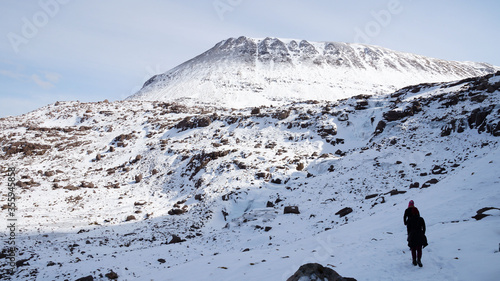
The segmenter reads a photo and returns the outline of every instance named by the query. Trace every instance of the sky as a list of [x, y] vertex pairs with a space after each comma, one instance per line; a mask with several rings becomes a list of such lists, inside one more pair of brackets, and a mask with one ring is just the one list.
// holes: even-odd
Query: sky
[[456, 0], [452, 1], [406, 0], [213, 0], [106, 0], [1, 0], [0, 5], [0, 117], [20, 115], [57, 101], [77, 101], [86, 102], [122, 100], [138, 91], [146, 80], [156, 74], [165, 72], [213, 47], [216, 43], [231, 37], [246, 36], [260, 38], [270, 37], [371, 44], [395, 50], [448, 60], [486, 62], [500, 67], [500, 35], [500, 1], [492, 0], [476, 1]]

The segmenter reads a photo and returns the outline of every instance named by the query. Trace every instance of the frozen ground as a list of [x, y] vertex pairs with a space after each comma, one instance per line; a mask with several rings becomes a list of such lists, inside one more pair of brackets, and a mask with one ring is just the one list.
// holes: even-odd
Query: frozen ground
[[[67, 102], [50, 105], [25, 115], [0, 119], [0, 142], [2, 149], [1, 169], [4, 173], [12, 165], [17, 171], [18, 266], [14, 276], [7, 275], [8, 259], [0, 258], [1, 276], [6, 280], [73, 280], [90, 275], [96, 280], [108, 280], [114, 272], [120, 280], [286, 280], [305, 262], [317, 262], [331, 267], [343, 276], [365, 280], [497, 280], [500, 275], [500, 204], [500, 173], [497, 124], [500, 120], [498, 76], [490, 76], [465, 81], [413, 86], [388, 95], [360, 96], [333, 102], [300, 102], [278, 107], [235, 109], [208, 107], [186, 107], [172, 103], [134, 101], [89, 103]], [[426, 221], [429, 244], [423, 251], [423, 268], [413, 267], [406, 242], [403, 213], [411, 198]], [[7, 219], [0, 220], [2, 241], [8, 241]], [[300, 214], [282, 214], [285, 206], [298, 206]], [[488, 215], [480, 220], [472, 218], [480, 209], [494, 207], [483, 213]], [[2, 205], [7, 197], [6, 182], [2, 180], [1, 191]], [[349, 207], [353, 211], [342, 217], [335, 213]], [[172, 244], [174, 235], [185, 241]], [[7, 209], [2, 209], [2, 217], [7, 218]]]

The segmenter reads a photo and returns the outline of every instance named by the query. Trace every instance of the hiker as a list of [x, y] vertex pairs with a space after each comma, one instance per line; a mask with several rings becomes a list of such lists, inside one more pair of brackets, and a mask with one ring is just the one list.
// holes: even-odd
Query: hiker
[[[405, 224], [407, 225], [408, 239], [408, 246], [410, 247], [412, 255], [412, 262], [415, 267], [418, 263], [419, 268], [423, 266], [421, 262], [422, 252], [422, 248], [426, 248], [424, 247], [427, 246], [427, 239], [425, 235], [426, 229], [425, 223], [424, 219], [420, 216], [418, 209], [414, 206], [413, 201], [410, 201], [409, 208], [405, 212]], [[408, 216], [406, 216], [408, 210]]]
[[412, 200], [410, 200], [408, 206], [409, 207], [405, 210], [404, 217], [404, 225], [408, 226], [407, 227], [407, 233], [409, 236], [408, 222], [409, 218], [415, 215], [418, 215], [419, 217], [419, 212], [417, 208], [414, 205], [414, 201]]

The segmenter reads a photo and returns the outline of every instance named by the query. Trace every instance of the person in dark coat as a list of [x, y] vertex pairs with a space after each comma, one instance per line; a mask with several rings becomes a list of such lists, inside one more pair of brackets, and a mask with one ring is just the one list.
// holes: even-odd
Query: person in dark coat
[[408, 206], [409, 207], [405, 210], [404, 217], [404, 225], [408, 226], [407, 227], [407, 233], [409, 236], [408, 222], [409, 218], [415, 215], [418, 215], [419, 217], [419, 212], [417, 208], [414, 205], [414, 201], [412, 200], [410, 200]]
[[421, 267], [423, 266], [421, 262], [422, 254], [422, 248], [427, 246], [427, 239], [425, 235], [426, 227], [424, 219], [420, 215], [417, 209], [412, 209], [411, 214], [406, 221], [407, 228], [408, 234], [408, 246], [410, 247], [412, 255], [413, 265], [417, 266], [417, 264]]

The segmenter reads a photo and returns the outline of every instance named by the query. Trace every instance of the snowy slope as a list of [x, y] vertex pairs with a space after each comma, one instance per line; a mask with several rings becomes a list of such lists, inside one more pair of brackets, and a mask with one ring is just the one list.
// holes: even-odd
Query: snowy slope
[[[261, 107], [237, 109], [134, 100], [96, 103], [60, 102], [21, 116], [0, 119], [1, 171], [16, 167], [19, 233], [16, 237], [21, 264], [12, 280], [73, 280], [90, 275], [97, 280], [108, 280], [107, 274], [114, 272], [123, 280], [286, 280], [302, 263], [315, 262], [332, 267], [342, 275], [364, 280], [496, 280], [499, 275], [500, 210], [492, 209], [485, 212], [488, 216], [480, 220], [473, 219], [477, 211], [486, 207], [500, 208], [500, 174], [498, 137], [500, 133], [500, 72], [496, 74], [445, 83], [430, 83], [407, 87], [386, 95], [358, 96], [332, 102], [314, 101], [296, 102], [280, 107]], [[410, 198], [415, 201], [427, 223], [429, 244], [424, 253], [422, 269], [413, 267], [410, 262], [402, 216]], [[0, 259], [0, 277], [7, 279], [7, 259]], [[6, 219], [0, 221], [2, 241], [8, 238]], [[300, 214], [283, 214], [285, 206], [298, 206]], [[6, 203], [6, 181], [1, 181], [2, 204]], [[353, 211], [342, 217], [335, 213], [349, 207]], [[171, 243], [175, 234], [183, 243]]]
[[291, 101], [304, 100], [324, 100], [331, 101], [361, 94], [387, 94], [406, 86], [427, 82], [437, 82], [450, 81], [492, 73], [500, 69], [485, 63], [459, 62], [446, 61], [407, 53], [398, 52], [375, 46], [332, 42], [309, 42], [305, 40], [280, 39], [274, 38], [256, 39], [242, 36], [221, 41], [208, 51], [184, 63], [165, 73], [154, 76], [146, 82], [139, 92], [128, 98], [130, 100], [169, 101], [182, 100], [183, 104], [195, 105], [201, 103], [239, 108], [250, 106], [271, 105], [282, 105]]

